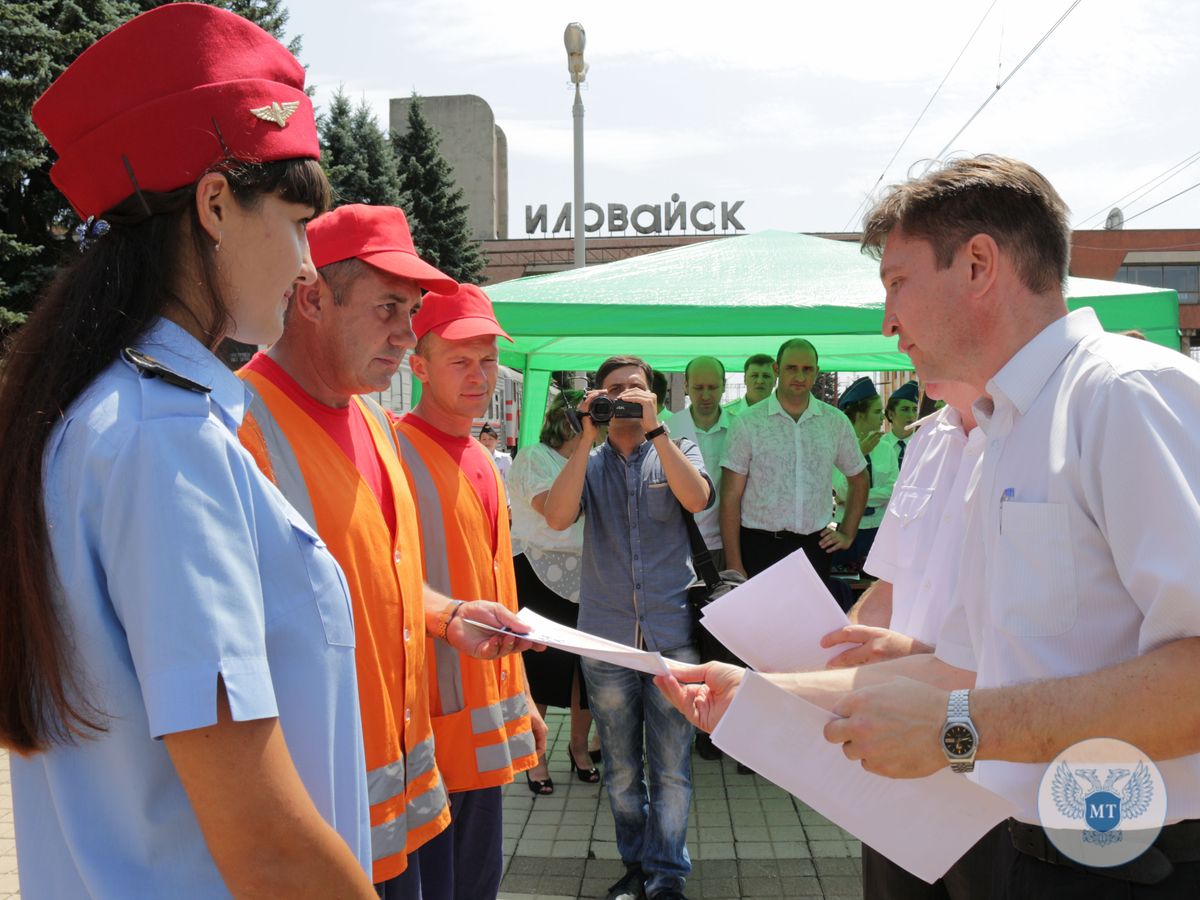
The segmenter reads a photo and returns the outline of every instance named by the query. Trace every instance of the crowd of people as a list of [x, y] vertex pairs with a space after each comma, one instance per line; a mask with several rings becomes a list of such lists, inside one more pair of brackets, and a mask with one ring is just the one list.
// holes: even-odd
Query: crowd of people
[[[1019, 808], [931, 888], [866, 846], [863, 877], [869, 897], [1115, 897], [1152, 883], [1156, 897], [1193, 897], [1200, 882], [1199, 602], [1184, 561], [1200, 539], [1200, 453], [1188, 425], [1200, 410], [1200, 371], [1177, 353], [1102, 331], [1090, 310], [1067, 314], [1062, 294], [1069, 249], [1065, 205], [1035, 169], [997, 156], [958, 161], [891, 190], [867, 215], [863, 245], [881, 258], [886, 333], [896, 335], [940, 411], [919, 421], [916, 381], [882, 396], [869, 377], [855, 380], [832, 406], [815, 397], [820, 345], [799, 336], [744, 361], [745, 397], [722, 407], [727, 372], [720, 358], [697, 356], [684, 370], [688, 407], [668, 417], [663, 378], [638, 356], [612, 356], [597, 368], [590, 391], [560, 390], [547, 409], [539, 441], [508, 458], [475, 424], [493, 397], [504, 330], [486, 294], [420, 259], [400, 208], [331, 204], [302, 67], [274, 38], [229, 11], [183, 2], [141, 14], [87, 49], [34, 105], [33, 118], [56, 152], [53, 180], [86, 221], [81, 255], [60, 272], [7, 350], [0, 379], [0, 460], [9, 472], [0, 500], [13, 528], [0, 552], [1, 742], [9, 749], [23, 897], [294, 895], [472, 900], [497, 896], [503, 868], [501, 788], [522, 773], [535, 796], [552, 794], [544, 716], [549, 706], [568, 708], [571, 777], [607, 787], [624, 872], [608, 900], [684, 898], [693, 741], [705, 759], [721, 753], [706, 739], [737, 694], [744, 668], [700, 659], [691, 594], [700, 543], [720, 569], [751, 577], [799, 551], [834, 591], [837, 573], [877, 578], [825, 644], [846, 646], [825, 671], [771, 675], [775, 683], [836, 713], [823, 735], [872, 772], [899, 778], [968, 770]], [[1045, 840], [1035, 808], [1037, 773], [1068, 744], [1097, 734], [1131, 741], [1160, 763], [1171, 802], [1161, 839], [1135, 862], [1109, 872], [1068, 861]], [[532, 645], [518, 607], [672, 661], [668, 678]], [[406, 354], [423, 390], [415, 409], [397, 418], [367, 396], [388, 386]], [[235, 375], [213, 353], [227, 336], [266, 347]]]

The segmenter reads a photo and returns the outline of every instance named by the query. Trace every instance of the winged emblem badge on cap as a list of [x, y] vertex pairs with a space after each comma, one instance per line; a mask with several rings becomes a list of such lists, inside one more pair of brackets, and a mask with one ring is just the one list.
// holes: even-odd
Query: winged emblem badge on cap
[[281, 102], [274, 101], [269, 105], [250, 109], [251, 114], [262, 120], [276, 124], [282, 129], [286, 127], [288, 120], [299, 108], [299, 102]]

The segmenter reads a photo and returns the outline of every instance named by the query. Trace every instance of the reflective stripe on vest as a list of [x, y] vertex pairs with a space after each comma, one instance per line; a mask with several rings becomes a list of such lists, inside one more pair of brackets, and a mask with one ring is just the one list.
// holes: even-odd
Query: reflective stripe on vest
[[511, 766], [511, 761], [535, 753], [536, 748], [535, 740], [531, 731], [524, 731], [513, 736], [504, 742], [489, 746], [476, 749], [476, 763], [481, 772], [493, 771]]
[[[449, 800], [440, 779], [435, 788], [409, 799], [403, 812], [391, 820], [372, 827], [372, 856], [376, 861], [406, 850], [408, 830], [415, 830], [435, 820], [446, 807]], [[397, 761], [367, 773], [369, 798], [370, 805], [382, 803], [404, 792], [408, 784], [435, 769], [434, 739], [430, 737], [409, 750], [406, 761]]]
[[250, 410], [270, 453], [273, 479], [281, 492], [316, 532], [317, 526], [314, 508], [295, 452], [268, 406], [255, 386], [247, 379], [242, 380], [251, 395]]
[[507, 723], [515, 721], [530, 714], [525, 693], [521, 693], [508, 698], [502, 699], [499, 703], [483, 708], [471, 710], [472, 729], [475, 734], [479, 734], [502, 729]]
[[[435, 590], [448, 597], [453, 596], [440, 497], [432, 476], [409, 439], [404, 434], [395, 431], [400, 454], [414, 483], [414, 492], [419, 499], [417, 505], [422, 534], [426, 582]], [[443, 714], [452, 713], [464, 709], [465, 701], [461, 671], [457, 651], [444, 641], [436, 640], [433, 644], [436, 660], [437, 679]]]

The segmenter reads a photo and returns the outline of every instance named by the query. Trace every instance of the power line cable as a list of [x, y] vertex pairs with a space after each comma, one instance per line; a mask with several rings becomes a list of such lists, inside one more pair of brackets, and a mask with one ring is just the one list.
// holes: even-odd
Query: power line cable
[[1135, 203], [1149, 193], [1200, 160], [1200, 151], [1197, 151], [1172, 166], [1131, 190], [1120, 198], [1106, 205], [1100, 210], [1079, 221], [1073, 228], [1080, 229], [1086, 223], [1108, 213], [1112, 209], [1142, 189], [1148, 188], [1130, 202]]
[[1070, 6], [1005, 78], [997, 84], [993, 91], [933, 158], [926, 170], [932, 167], [935, 161], [941, 159], [950, 147], [983, 111], [999, 92], [1020, 70], [1024, 65], [1049, 38], [1083, 0], [1075, 0]]
[[879, 175], [871, 189], [850, 216], [842, 230], [846, 231], [865, 206], [908, 141], [937, 97], [982, 26], [999, 0], [992, 1], [929, 99]]
[[1133, 220], [1199, 187], [1200, 187], [1200, 181], [1153, 205], [1125, 219], [1125, 224]]

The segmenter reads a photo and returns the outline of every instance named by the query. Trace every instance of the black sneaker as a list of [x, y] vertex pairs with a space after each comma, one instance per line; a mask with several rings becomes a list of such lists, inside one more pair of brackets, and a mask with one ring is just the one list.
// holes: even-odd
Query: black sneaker
[[646, 897], [644, 887], [645, 876], [639, 866], [628, 867], [626, 874], [620, 880], [610, 887], [606, 896], [606, 900], [645, 900]]
[[722, 759], [724, 755], [722, 751], [713, 743], [710, 735], [705, 732], [701, 731], [697, 733], [695, 741], [695, 749], [697, 753], [703, 760], [714, 761]]

